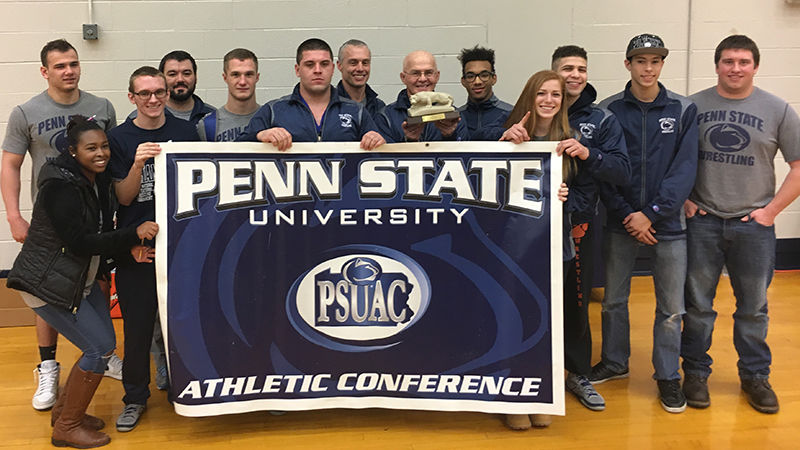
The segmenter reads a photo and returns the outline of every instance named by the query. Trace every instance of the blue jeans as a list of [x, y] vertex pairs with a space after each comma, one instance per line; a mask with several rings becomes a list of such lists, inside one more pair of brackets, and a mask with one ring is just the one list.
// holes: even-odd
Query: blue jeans
[[[680, 380], [679, 365], [681, 334], [681, 320], [684, 313], [684, 287], [686, 275], [687, 242], [684, 238], [675, 240], [661, 240], [654, 246], [653, 277], [656, 301], [655, 317], [653, 329], [653, 349], [652, 360], [655, 371], [653, 378], [660, 380]], [[643, 245], [630, 235], [607, 231], [604, 235], [604, 248], [606, 285], [602, 308], [602, 362], [617, 373], [627, 370], [630, 353], [630, 328], [628, 306], [631, 279], [638, 251]]]
[[95, 282], [88, 296], [84, 297], [75, 315], [65, 308], [48, 304], [32, 310], [84, 353], [77, 363], [83, 371], [98, 373], [104, 373], [108, 359], [115, 348], [115, 334], [108, 307], [107, 298]]
[[770, 371], [771, 353], [766, 341], [768, 324], [767, 291], [774, 272], [776, 240], [774, 226], [765, 227], [754, 221], [742, 222], [739, 218], [723, 219], [709, 214], [704, 216], [697, 215], [687, 221], [688, 230], [689, 258], [686, 290], [687, 312], [685, 319], [681, 352], [684, 372], [706, 377], [711, 373], [712, 358], [707, 353], [710, 347], [716, 314], [712, 306], [723, 265], [727, 267], [736, 302], [736, 310], [734, 314], [734, 344], [739, 356], [738, 366], [740, 379], [768, 378]]

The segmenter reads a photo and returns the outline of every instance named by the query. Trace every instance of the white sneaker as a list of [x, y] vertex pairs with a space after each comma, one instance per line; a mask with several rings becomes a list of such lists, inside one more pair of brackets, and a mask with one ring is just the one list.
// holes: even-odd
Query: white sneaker
[[122, 380], [122, 371], [123, 361], [113, 352], [110, 358], [107, 363], [106, 369], [104, 373], [104, 376], [113, 378], [117, 380]]
[[35, 410], [49, 410], [56, 402], [58, 393], [60, 372], [60, 364], [54, 360], [47, 360], [39, 364], [34, 371], [38, 386], [32, 400], [32, 405]]

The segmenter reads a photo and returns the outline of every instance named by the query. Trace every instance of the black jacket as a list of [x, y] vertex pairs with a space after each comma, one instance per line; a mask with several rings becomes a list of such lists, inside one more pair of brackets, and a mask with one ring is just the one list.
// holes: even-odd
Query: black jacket
[[27, 292], [50, 304], [76, 311], [82, 299], [89, 265], [93, 255], [109, 255], [124, 251], [133, 246], [138, 241], [135, 226], [113, 231], [112, 188], [109, 176], [105, 172], [96, 176], [97, 194], [92, 183], [81, 173], [78, 164], [67, 152], [53, 160], [47, 162], [41, 170], [38, 182], [39, 192], [33, 210], [31, 223], [26, 240], [10, 271], [7, 282], [7, 287]]

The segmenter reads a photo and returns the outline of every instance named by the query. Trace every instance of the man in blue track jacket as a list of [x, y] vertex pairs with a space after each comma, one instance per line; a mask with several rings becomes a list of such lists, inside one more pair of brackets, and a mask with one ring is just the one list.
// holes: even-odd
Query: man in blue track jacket
[[418, 92], [429, 91], [434, 91], [440, 75], [434, 56], [426, 51], [413, 51], [405, 57], [403, 63], [403, 70], [400, 74], [401, 81], [406, 85], [406, 89], [400, 90], [396, 101], [386, 106], [383, 111], [376, 119], [380, 132], [388, 142], [421, 142], [449, 140], [454, 141], [468, 140], [469, 136], [466, 126], [460, 118], [410, 125], [406, 124], [407, 111], [410, 106], [410, 97]]
[[682, 316], [685, 312], [684, 299], [687, 253], [685, 222], [681, 208], [692, 189], [697, 171], [698, 132], [696, 120], [696, 106], [686, 98], [669, 91], [658, 80], [668, 52], [659, 36], [643, 34], [633, 38], [627, 47], [625, 65], [632, 77], [623, 91], [603, 101], [600, 105], [614, 112], [624, 131], [631, 167], [631, 182], [623, 186], [600, 185], [601, 196], [608, 210], [607, 232], [604, 237], [604, 250], [606, 267], [606, 283], [602, 314], [603, 341], [601, 361], [592, 370], [590, 379], [595, 383], [628, 376], [628, 362], [630, 354], [630, 331], [628, 309], [631, 276], [639, 249], [644, 245], [652, 246], [656, 309], [652, 358], [662, 406], [667, 412], [678, 413], [686, 409], [686, 401], [680, 386], [679, 364]]
[[376, 130], [376, 126], [369, 113], [359, 104], [351, 100], [340, 97], [330, 83], [332, 78], [334, 65], [332, 51], [326, 42], [314, 37], [303, 42], [297, 49], [295, 71], [300, 81], [295, 87], [292, 94], [269, 102], [258, 110], [238, 140], [268, 142], [282, 151], [287, 150], [295, 142], [342, 141], [349, 142], [360, 141], [362, 149], [371, 150], [385, 143], [384, 139]]
[[499, 140], [505, 130], [504, 125], [514, 106], [500, 100], [493, 92], [493, 87], [497, 80], [495, 69], [495, 52], [491, 49], [476, 46], [469, 49], [463, 48], [458, 58], [462, 65], [461, 85], [466, 89], [468, 96], [467, 103], [458, 108], [462, 119], [466, 123], [470, 136], [470, 140], [486, 140], [495, 141]]
[[605, 408], [605, 402], [588, 380], [591, 370], [591, 358], [592, 344], [588, 313], [588, 301], [591, 293], [593, 268], [593, 222], [597, 204], [597, 192], [595, 182], [605, 182], [624, 185], [630, 181], [630, 169], [623, 131], [615, 116], [607, 110], [595, 107], [596, 91], [588, 82], [587, 53], [583, 48], [573, 45], [556, 48], [551, 59], [552, 69], [565, 79], [570, 127], [580, 134], [578, 145], [588, 150], [576, 152], [579, 166], [577, 178], [588, 178], [588, 183], [583, 183], [581, 190], [587, 198], [585, 202], [586, 208], [572, 213], [573, 227], [572, 235], [575, 246], [576, 258], [568, 270], [565, 285], [565, 292], [570, 291], [572, 295], [565, 295], [564, 310], [564, 335], [565, 367], [568, 372], [566, 388], [575, 395], [583, 405], [592, 410], [601, 410]]
[[363, 105], [374, 118], [385, 107], [385, 103], [379, 98], [377, 93], [368, 85], [371, 69], [371, 51], [365, 42], [357, 39], [351, 39], [342, 44], [338, 52], [337, 67], [341, 74], [341, 79], [336, 88], [340, 97], [351, 99]]

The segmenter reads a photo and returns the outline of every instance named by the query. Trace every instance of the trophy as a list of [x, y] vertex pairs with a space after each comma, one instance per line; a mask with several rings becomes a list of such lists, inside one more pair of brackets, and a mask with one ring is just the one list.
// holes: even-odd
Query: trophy
[[460, 115], [453, 106], [453, 98], [448, 94], [440, 92], [433, 92], [425, 91], [412, 95], [410, 98], [411, 106], [408, 110], [407, 124], [412, 125], [442, 120], [458, 118]]

